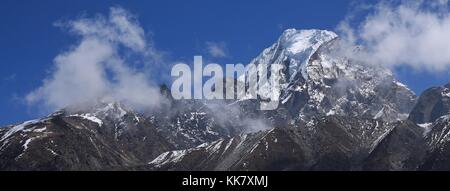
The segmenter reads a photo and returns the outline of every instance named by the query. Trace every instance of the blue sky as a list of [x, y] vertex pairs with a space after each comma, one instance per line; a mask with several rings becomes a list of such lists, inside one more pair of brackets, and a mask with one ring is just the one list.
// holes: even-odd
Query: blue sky
[[[120, 6], [136, 15], [140, 24], [153, 41], [157, 49], [166, 52], [172, 61], [190, 61], [194, 55], [207, 55], [207, 42], [213, 42], [224, 45], [226, 49], [226, 56], [213, 59], [219, 63], [247, 63], [277, 39], [283, 30], [289, 28], [308, 29], [312, 28], [334, 30], [340, 21], [344, 19], [349, 11], [352, 1], [346, 0], [258, 1], [242, 1], [236, 0], [220, 1], [208, 0], [186, 1], [165, 0], [143, 1], [89, 1], [85, 0], [73, 1], [37, 1], [5, 0], [0, 2], [0, 56], [1, 60], [0, 69], [0, 126], [34, 118], [43, 114], [28, 106], [23, 99], [26, 94], [40, 86], [51, 70], [55, 56], [71, 47], [78, 39], [60, 28], [54, 26], [54, 22], [74, 19], [83, 15], [108, 14], [110, 6]], [[400, 80], [405, 83], [418, 94], [429, 86], [444, 84], [449, 81], [448, 73], [439, 75], [423, 72], [418, 72], [402, 66], [397, 72]]]

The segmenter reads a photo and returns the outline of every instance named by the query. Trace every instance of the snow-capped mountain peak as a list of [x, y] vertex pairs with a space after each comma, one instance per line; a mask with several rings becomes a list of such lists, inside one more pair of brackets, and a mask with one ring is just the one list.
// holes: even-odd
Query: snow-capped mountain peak
[[282, 91], [280, 99], [282, 104], [288, 108], [289, 112], [295, 118], [306, 116], [317, 116], [317, 114], [332, 115], [364, 116], [370, 118], [382, 118], [389, 121], [405, 118], [415, 101], [415, 94], [405, 86], [400, 84], [388, 69], [353, 60], [346, 55], [341, 53], [342, 44], [336, 33], [324, 30], [305, 30], [287, 29], [272, 46], [266, 49], [252, 61], [255, 65], [262, 64], [270, 65], [277, 64], [284, 66], [281, 83]]
[[292, 58], [296, 60], [289, 65], [289, 72], [291, 75], [291, 81], [299, 71], [302, 73], [303, 78], [308, 79], [307, 71], [306, 67], [311, 57], [318, 49], [321, 46], [325, 43], [330, 41], [338, 37], [334, 32], [323, 30], [303, 30], [287, 29], [280, 38], [280, 42], [282, 46], [287, 52], [288, 57]]
[[276, 43], [263, 51], [263, 53], [253, 60], [252, 63], [257, 64], [265, 64], [269, 65], [274, 64], [283, 64], [288, 71], [286, 75], [289, 83], [296, 79], [297, 74], [301, 72], [303, 78], [307, 79], [306, 68], [309, 60], [319, 47], [325, 43], [337, 38], [337, 34], [336, 33], [324, 30], [306, 30], [286, 29]]
[[288, 29], [284, 31], [279, 40], [280, 45], [293, 55], [304, 54], [305, 51], [312, 49], [317, 49], [320, 45], [333, 39], [339, 36], [335, 33], [330, 31], [324, 30], [314, 30], [316, 29], [308, 30], [304, 30]]
[[65, 113], [67, 114], [74, 115], [84, 115], [86, 114], [98, 117], [99, 118], [105, 119], [107, 118], [111, 120], [118, 120], [124, 117], [125, 115], [130, 114], [134, 114], [135, 112], [130, 108], [124, 105], [123, 103], [115, 101], [108, 102], [104, 101], [102, 101], [95, 104], [92, 104], [92, 106], [84, 106], [77, 108], [73, 107], [69, 107], [64, 110], [69, 113]]

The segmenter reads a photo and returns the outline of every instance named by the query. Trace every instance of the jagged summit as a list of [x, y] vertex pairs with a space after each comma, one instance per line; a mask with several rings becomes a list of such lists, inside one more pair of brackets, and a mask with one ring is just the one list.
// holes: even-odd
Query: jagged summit
[[318, 30], [314, 29], [308, 30], [286, 29], [278, 40], [279, 47], [285, 49], [292, 55], [301, 54], [306, 50], [311, 49], [316, 49], [322, 44], [334, 39], [339, 36], [335, 33], [330, 31], [324, 30]]
[[87, 109], [76, 111], [78, 113], [90, 113], [98, 115], [104, 117], [108, 117], [115, 118], [117, 119], [122, 117], [128, 113], [133, 113], [134, 111], [133, 110], [122, 103], [117, 101], [114, 101], [110, 102], [101, 102], [92, 106], [87, 108]]
[[[286, 107], [292, 118], [305, 120], [318, 115], [334, 115], [353, 116], [382, 119], [389, 121], [405, 119], [411, 110], [416, 98], [415, 94], [404, 85], [398, 82], [387, 68], [372, 65], [359, 61], [353, 60], [340, 52], [343, 47], [341, 41], [336, 33], [324, 30], [305, 30], [287, 29], [273, 45], [266, 49], [251, 62], [255, 64], [278, 64], [283, 65], [281, 103]], [[269, 89], [260, 93], [269, 95], [273, 92]]]
[[270, 47], [266, 49], [256, 58], [251, 63], [258, 64], [268, 64], [266, 65], [283, 63], [283, 64], [287, 70], [286, 77], [289, 82], [293, 80], [300, 71], [305, 79], [307, 77], [305, 68], [311, 56], [316, 52], [319, 47], [325, 43], [337, 38], [336, 34], [332, 32], [324, 30], [306, 30], [286, 29], [276, 43]]

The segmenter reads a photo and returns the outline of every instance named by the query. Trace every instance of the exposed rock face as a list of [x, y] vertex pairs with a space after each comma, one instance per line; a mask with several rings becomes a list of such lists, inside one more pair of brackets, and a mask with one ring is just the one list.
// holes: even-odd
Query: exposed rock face
[[436, 87], [426, 90], [418, 100], [418, 102], [410, 114], [409, 119], [416, 123], [420, 124], [431, 123], [433, 122], [441, 116], [449, 114], [450, 108], [450, 83], [442, 87]]
[[433, 124], [429, 124], [428, 129], [431, 129], [426, 138], [429, 147], [428, 150], [428, 154], [426, 159], [421, 167], [421, 170], [450, 170], [450, 136], [449, 132], [450, 128], [450, 115], [446, 115], [437, 119]]
[[418, 102], [411, 113], [408, 120], [402, 122], [387, 136], [380, 143], [365, 161], [364, 169], [368, 170], [450, 170], [450, 160], [448, 160], [450, 153], [448, 146], [449, 137], [448, 134], [450, 123], [448, 112], [449, 112], [447, 93], [449, 85], [442, 87], [436, 87], [426, 90], [419, 98]]
[[424, 136], [424, 129], [409, 121], [404, 121], [397, 124], [376, 147], [370, 154], [370, 155], [364, 162], [364, 170], [417, 170], [425, 158], [427, 150], [427, 145]]
[[149, 163], [152, 169], [163, 170], [258, 170], [262, 169], [271, 170], [356, 170], [361, 168], [361, 162], [368, 154], [379, 137], [388, 132], [392, 127], [387, 123], [377, 120], [359, 120], [352, 118], [333, 116], [328, 116], [308, 124], [300, 124], [296, 126], [277, 128], [256, 133], [244, 134], [228, 139], [222, 139], [208, 144], [204, 144], [192, 149], [173, 151], [164, 153]]
[[[288, 116], [283, 117], [298, 120], [305, 120], [318, 115], [336, 115], [371, 118], [381, 118], [387, 121], [403, 120], [407, 117], [415, 103], [416, 97], [414, 93], [395, 79], [390, 71], [384, 68], [355, 61], [340, 54], [342, 47], [341, 42], [335, 33], [329, 31], [313, 30], [298, 30], [290, 29], [285, 31], [276, 43], [262, 52], [262, 53], [251, 62], [255, 64], [279, 64], [284, 66], [281, 101], [282, 106], [280, 110], [286, 109]], [[271, 94], [270, 90], [261, 93]], [[354, 52], [357, 53], [359, 49], [355, 48]]]
[[0, 132], [1, 137], [0, 142], [0, 169], [5, 170], [121, 170], [140, 165], [166, 151], [174, 149], [173, 145], [169, 144], [159, 133], [153, 125], [135, 113], [124, 109], [119, 104], [111, 103], [87, 113], [72, 113], [58, 112], [44, 119], [26, 122], [19, 125], [8, 127]]

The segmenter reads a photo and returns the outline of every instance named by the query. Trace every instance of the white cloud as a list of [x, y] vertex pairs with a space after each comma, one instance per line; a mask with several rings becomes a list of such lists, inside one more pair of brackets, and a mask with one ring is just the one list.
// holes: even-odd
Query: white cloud
[[216, 42], [206, 42], [206, 47], [208, 52], [211, 56], [219, 58], [220, 57], [227, 57], [227, 52], [226, 44], [223, 42], [218, 43]]
[[424, 69], [435, 72], [447, 71], [450, 67], [450, 16], [448, 6], [448, 0], [435, 0], [433, 1], [418, 1], [414, 2], [408, 1], [384, 1], [370, 8], [371, 13], [360, 23], [356, 27], [352, 27], [349, 20], [343, 21], [339, 27], [342, 37], [351, 44], [361, 44], [364, 48], [358, 58], [374, 64], [381, 64], [389, 67], [393, 67], [401, 65], [409, 65], [416, 69]]
[[129, 51], [142, 57], [153, 59], [158, 59], [158, 52], [153, 49], [151, 44], [146, 40], [144, 31], [134, 17], [125, 10], [121, 8], [111, 8], [109, 16], [107, 17], [99, 15], [94, 18], [81, 18], [77, 20], [62, 23], [58, 23], [58, 25], [68, 29], [72, 32], [80, 37], [79, 43], [69, 50], [58, 55], [54, 60], [54, 71], [44, 81], [42, 86], [29, 93], [26, 97], [27, 102], [31, 104], [42, 104], [49, 109], [57, 109], [69, 106], [87, 104], [97, 101], [114, 99], [112, 100], [125, 102], [133, 107], [137, 107], [140, 109], [150, 109], [158, 106], [165, 101], [159, 94], [159, 88], [153, 85], [149, 79], [147, 74], [132, 67], [128, 64], [121, 54], [122, 51]]

